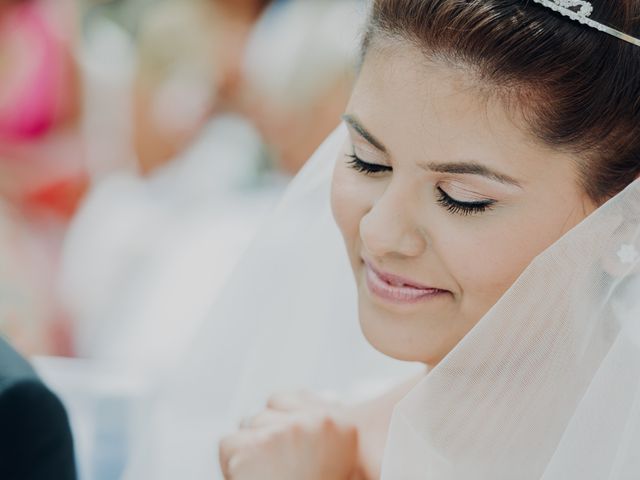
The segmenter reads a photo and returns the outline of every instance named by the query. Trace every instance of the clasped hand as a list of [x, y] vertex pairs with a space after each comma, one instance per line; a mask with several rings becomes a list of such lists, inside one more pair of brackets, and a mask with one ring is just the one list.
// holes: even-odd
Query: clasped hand
[[277, 395], [270, 398], [265, 409], [253, 417], [243, 420], [238, 431], [226, 437], [221, 441], [219, 450], [220, 464], [226, 480], [358, 480], [362, 478], [358, 468], [358, 433], [356, 427], [347, 420], [345, 407], [307, 393]]

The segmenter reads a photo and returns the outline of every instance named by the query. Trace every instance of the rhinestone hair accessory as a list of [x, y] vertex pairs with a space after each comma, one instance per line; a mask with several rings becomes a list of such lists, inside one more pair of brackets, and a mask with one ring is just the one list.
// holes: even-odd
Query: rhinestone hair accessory
[[578, 22], [632, 44], [640, 47], [640, 39], [634, 37], [625, 33], [603, 24], [594, 20], [590, 17], [593, 12], [593, 6], [590, 1], [582, 0], [533, 0], [534, 2], [542, 5]]

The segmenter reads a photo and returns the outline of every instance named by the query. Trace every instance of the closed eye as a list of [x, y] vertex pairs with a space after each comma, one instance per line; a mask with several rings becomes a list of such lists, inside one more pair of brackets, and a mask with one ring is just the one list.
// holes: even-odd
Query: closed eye
[[351, 159], [348, 163], [349, 166], [357, 171], [368, 175], [372, 175], [383, 172], [387, 172], [392, 171], [391, 167], [385, 165], [375, 164], [369, 163], [364, 161], [360, 158], [354, 153], [350, 154], [347, 154], [347, 157]]
[[[464, 216], [482, 213], [492, 208], [496, 202], [495, 200], [487, 200], [472, 202], [463, 202], [455, 199], [447, 194], [441, 187], [437, 187], [438, 194], [437, 203], [453, 214], [464, 215]], [[381, 173], [393, 171], [391, 166], [376, 164], [365, 162], [354, 153], [345, 155], [351, 159], [347, 162], [350, 167], [357, 171], [366, 175], [375, 175]]]
[[463, 202], [455, 199], [448, 195], [441, 187], [437, 187], [438, 195], [437, 202], [451, 213], [453, 214], [466, 215], [479, 214], [491, 209], [497, 201], [494, 200], [489, 200], [473, 202]]

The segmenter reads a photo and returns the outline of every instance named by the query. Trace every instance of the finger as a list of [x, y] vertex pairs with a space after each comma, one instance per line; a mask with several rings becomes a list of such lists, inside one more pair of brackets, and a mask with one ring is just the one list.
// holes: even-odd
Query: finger
[[227, 464], [226, 468], [223, 472], [225, 480], [234, 480], [238, 479], [241, 473], [247, 456], [242, 453], [244, 452], [235, 452], [230, 458]]
[[273, 395], [268, 399], [267, 403], [267, 407], [274, 410], [281, 411], [291, 411], [300, 408], [300, 402], [298, 398], [292, 393], [279, 393]]
[[229, 462], [227, 470], [225, 474], [225, 480], [281, 480], [281, 476], [275, 477], [268, 475], [265, 478], [265, 466], [268, 465], [268, 458], [257, 456], [243, 452], [238, 452], [232, 456]]
[[273, 425], [280, 425], [286, 423], [291, 416], [286, 412], [271, 409], [267, 409], [251, 417], [246, 418], [241, 421], [240, 426], [241, 429], [251, 429], [260, 428]]
[[311, 406], [315, 406], [318, 402], [317, 398], [309, 392], [305, 391], [296, 391], [298, 392], [278, 393], [273, 395], [268, 399], [267, 404], [268, 408], [281, 411], [291, 411], [305, 409]]
[[254, 432], [246, 430], [237, 432], [224, 438], [220, 441], [218, 449], [219, 457], [219, 463], [225, 479], [231, 478], [232, 474], [231, 466], [237, 466], [238, 460], [238, 456], [242, 451], [255, 444], [256, 441]]
[[226, 480], [234, 480], [248, 478], [264, 478], [251, 473], [255, 466], [264, 463], [264, 448], [268, 443], [277, 427], [268, 427], [260, 429], [243, 430], [223, 438], [219, 445], [219, 457], [220, 467]]

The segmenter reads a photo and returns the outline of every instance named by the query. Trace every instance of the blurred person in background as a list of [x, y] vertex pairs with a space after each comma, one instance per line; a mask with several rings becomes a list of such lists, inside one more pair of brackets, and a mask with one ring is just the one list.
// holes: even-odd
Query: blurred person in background
[[[60, 247], [65, 228], [87, 186], [87, 175], [84, 165], [84, 147], [80, 133], [81, 95], [77, 65], [73, 54], [75, 39], [75, 8], [71, 1], [33, 0], [0, 1], [0, 133], [0, 195], [4, 230], [0, 256], [5, 267], [1, 273], [6, 305], [21, 305], [17, 308], [7, 306], [0, 321], [0, 328], [11, 337], [25, 354], [45, 353], [63, 355], [71, 353], [70, 324], [56, 299], [53, 287]], [[20, 271], [17, 275], [7, 274], [11, 271]]]
[[[179, 351], [181, 335], [189, 335], [189, 325], [201, 319], [197, 312], [209, 305], [213, 285], [220, 281], [260, 217], [273, 202], [280, 187], [262, 179], [263, 150], [260, 139], [246, 121], [225, 113], [230, 103], [246, 34], [259, 10], [259, 2], [216, 2], [208, 0], [170, 0], [149, 3], [141, 12], [135, 35], [135, 62], [131, 81], [130, 128], [133, 165], [104, 171], [95, 182], [66, 239], [61, 281], [62, 296], [75, 320], [77, 353], [83, 357], [125, 361], [136, 359], [146, 365], [171, 363], [173, 351]], [[248, 207], [263, 185], [266, 198], [257, 206]], [[219, 247], [204, 250], [204, 239]], [[185, 281], [175, 280], [189, 275], [202, 280]], [[155, 341], [141, 339], [153, 332]], [[173, 332], [178, 325], [184, 333]], [[101, 29], [95, 20], [92, 29]]]
[[295, 174], [317, 146], [336, 125], [353, 81], [353, 25], [348, 26], [348, 19], [356, 23], [358, 1], [323, 1], [295, 0], [270, 2], [266, 0], [184, 0], [163, 2], [142, 18], [138, 40], [139, 64], [135, 87], [136, 151], [141, 171], [146, 173], [174, 158], [192, 142], [211, 117], [226, 112], [234, 112], [248, 119], [257, 130], [268, 147], [276, 168], [290, 175]]
[[274, 2], [266, 11], [254, 29], [249, 40], [242, 68], [242, 86], [238, 100], [238, 107], [257, 128], [270, 150], [277, 169], [294, 176], [321, 142], [336, 127], [349, 95], [354, 77], [355, 39], [359, 33], [362, 15], [359, 6], [363, 3], [357, 0], [333, 1], [290, 0]]
[[61, 246], [66, 229], [88, 184], [83, 129], [81, 75], [76, 55], [76, 10], [74, 2], [65, 0], [16, 0], [0, 2], [0, 402], [2, 416], [0, 423], [0, 477], [14, 479], [49, 478], [76, 479], [76, 469], [72, 441], [67, 416], [59, 401], [42, 383], [34, 371], [11, 347], [18, 349], [24, 356], [73, 354], [71, 322], [58, 300], [55, 289]]
[[[137, 172], [118, 171], [95, 184], [67, 237], [62, 275], [63, 297], [77, 323], [77, 351], [81, 356], [131, 363], [161, 372], [178, 358], [207, 313], [214, 297], [257, 227], [275, 203], [289, 176], [297, 171], [317, 144], [339, 122], [339, 113], [345, 104], [355, 61], [358, 2], [333, 1], [319, 2], [306, 1], [274, 2], [255, 21], [265, 2], [230, 2], [203, 0], [166, 0], [142, 15], [137, 38], [138, 57], [134, 99]], [[267, 164], [275, 156], [275, 168]], [[263, 142], [272, 149], [266, 154]]]
[[240, 64], [248, 35], [266, 2], [262, 0], [231, 1], [227, 0], [170, 0], [159, 3], [141, 18], [137, 42], [138, 66], [134, 89], [135, 147], [140, 171], [146, 174], [174, 159], [194, 141], [211, 117], [233, 108], [239, 81]]
[[5, 3], [0, 13], [0, 29], [2, 56], [0, 71], [2, 86], [0, 93], [0, 190], [3, 197], [17, 205], [28, 208], [28, 213], [45, 211], [58, 217], [67, 219], [71, 216], [86, 182], [82, 142], [78, 134], [81, 115], [81, 95], [79, 74], [73, 52], [75, 40], [75, 11], [71, 2], [53, 2], [49, 0], [16, 0]]

